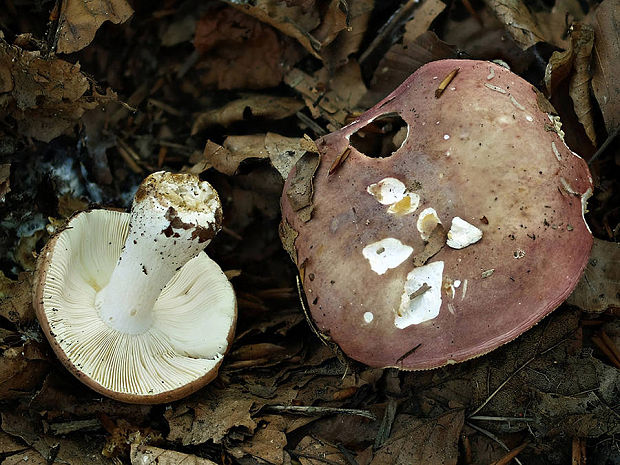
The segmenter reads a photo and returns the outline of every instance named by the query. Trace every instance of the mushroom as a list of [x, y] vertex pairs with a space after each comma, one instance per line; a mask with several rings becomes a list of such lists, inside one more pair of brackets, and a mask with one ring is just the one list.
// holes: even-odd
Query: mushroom
[[50, 239], [38, 258], [34, 290], [35, 309], [42, 328], [59, 359], [77, 378], [99, 393], [121, 401], [147, 404], [171, 401], [192, 393], [214, 379], [233, 335], [236, 319], [236, 301], [232, 286], [223, 272], [203, 251], [219, 229], [222, 216], [220, 201], [216, 191], [207, 183], [193, 175], [158, 172], [147, 177], [138, 188], [130, 213], [105, 210], [84, 211], [73, 216], [65, 228]]
[[[298, 267], [310, 313], [317, 329], [336, 343], [350, 357], [371, 366], [407, 369], [429, 369], [479, 356], [517, 337], [561, 304], [576, 285], [588, 259], [593, 237], [584, 219], [586, 201], [592, 191], [592, 181], [586, 163], [565, 145], [558, 117], [547, 113], [553, 109], [528, 82], [495, 63], [469, 60], [443, 60], [424, 65], [391, 94], [347, 126], [317, 141], [320, 161], [313, 177], [308, 177], [303, 156], [288, 177], [281, 200], [283, 216], [280, 230], [282, 241]], [[376, 131], [379, 117], [398, 114], [408, 127], [406, 140], [390, 155], [370, 156], [359, 151], [352, 141]], [[311, 201], [298, 202], [298, 193], [312, 193]], [[408, 197], [406, 209], [391, 208]], [[372, 123], [373, 129], [363, 132]]]

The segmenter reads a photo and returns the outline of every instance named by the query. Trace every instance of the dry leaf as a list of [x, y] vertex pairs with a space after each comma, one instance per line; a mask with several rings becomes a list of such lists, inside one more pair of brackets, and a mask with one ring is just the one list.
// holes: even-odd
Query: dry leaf
[[258, 425], [251, 417], [250, 410], [254, 405], [255, 399], [232, 386], [224, 390], [208, 388], [201, 402], [186, 405], [182, 403], [177, 404], [171, 409], [166, 411], [164, 415], [168, 422], [170, 429], [167, 439], [171, 441], [179, 441], [184, 445], [193, 445], [202, 444], [210, 440], [217, 444], [221, 443], [230, 429], [241, 427], [252, 433]]
[[589, 261], [582, 277], [574, 291], [568, 299], [568, 303], [575, 305], [587, 312], [600, 313], [611, 307], [620, 308], [620, 296], [618, 292], [620, 288], [620, 243], [610, 242], [595, 238]]
[[130, 454], [131, 465], [218, 465], [210, 460], [192, 455], [170, 450], [167, 450], [151, 446], [143, 446], [132, 444]]
[[4, 202], [6, 194], [10, 192], [10, 169], [11, 165], [7, 163], [8, 164], [0, 164], [0, 204]]
[[331, 0], [323, 18], [319, 17], [318, 7], [308, 11], [302, 6], [291, 5], [275, 0], [240, 1], [224, 0], [230, 5], [277, 29], [281, 32], [297, 40], [306, 50], [317, 58], [321, 58], [320, 52], [322, 47], [330, 43], [346, 26], [347, 4], [340, 0]]
[[295, 171], [286, 194], [294, 211], [299, 211], [307, 207], [311, 207], [313, 194], [313, 184], [314, 176], [320, 162], [320, 158], [318, 154], [314, 153], [307, 153], [300, 158], [295, 167]]
[[195, 68], [203, 72], [201, 79], [205, 86], [215, 86], [220, 89], [250, 88], [255, 89], [277, 86], [288, 68], [299, 59], [298, 46], [289, 38], [279, 36], [273, 28], [239, 11], [229, 8], [223, 8], [202, 17], [197, 23], [193, 46], [204, 56]]
[[573, 47], [575, 51], [574, 66], [574, 73], [571, 78], [569, 86], [569, 94], [573, 102], [574, 110], [588, 137], [594, 146], [597, 146], [592, 103], [590, 96], [590, 82], [591, 76], [590, 61], [594, 39], [594, 32], [591, 26], [577, 23], [573, 27], [571, 35], [571, 43], [575, 35], [575, 42]]
[[[45, 346], [34, 341], [30, 341], [25, 344], [3, 350], [0, 356], [0, 400], [8, 400], [32, 396], [33, 392], [40, 387], [49, 369], [48, 359], [44, 352]], [[18, 342], [21, 338], [16, 334]]]
[[417, 38], [428, 30], [431, 24], [435, 19], [446, 7], [445, 3], [439, 0], [425, 0], [414, 12], [414, 17], [405, 24], [405, 32], [403, 38], [403, 44], [414, 42]]
[[584, 14], [582, 6], [578, 0], [558, 0], [550, 11], [545, 10], [533, 12], [538, 26], [544, 37], [546, 42], [562, 49], [566, 49], [569, 47], [568, 30], [573, 23], [580, 21], [584, 18]]
[[390, 437], [376, 453], [370, 465], [408, 465], [416, 463], [428, 465], [457, 465], [459, 439], [464, 420], [464, 414], [462, 410], [448, 412], [434, 419], [421, 419], [408, 415], [398, 415]]
[[539, 28], [535, 18], [522, 0], [486, 0], [487, 5], [491, 8], [500, 21], [504, 24], [516, 43], [520, 45], [522, 49], [528, 48], [539, 42], [544, 42], [545, 40]]
[[295, 98], [274, 96], [259, 94], [245, 96], [239, 99], [231, 101], [222, 107], [201, 113], [197, 117], [192, 128], [192, 135], [210, 126], [218, 124], [226, 127], [235, 122], [256, 118], [263, 118], [273, 120], [283, 119], [295, 114], [298, 111], [303, 108], [303, 103]]
[[80, 70], [79, 64], [74, 64], [55, 58], [42, 58], [39, 52], [26, 51], [8, 44], [0, 39], [0, 91], [0, 109], [17, 121], [20, 133], [44, 142], [48, 142], [76, 124], [85, 111], [97, 107], [102, 101], [115, 98], [113, 94], [102, 96], [95, 93], [91, 96], [87, 96], [88, 92], [93, 90], [90, 82]]
[[301, 138], [287, 137], [274, 133], [267, 133], [264, 144], [272, 164], [278, 171], [281, 175], [283, 179], [287, 178], [290, 171], [300, 158], [308, 151], [317, 151], [316, 147], [310, 147], [308, 140]]
[[251, 455], [261, 462], [265, 462], [269, 464], [280, 465], [284, 464], [286, 459], [288, 459], [288, 455], [284, 450], [287, 444], [287, 438], [284, 432], [287, 423], [281, 416], [270, 415], [260, 418], [260, 423], [253, 436], [242, 444], [230, 452], [239, 459], [245, 455]]
[[620, 69], [620, 11], [617, 0], [607, 0], [600, 4], [594, 14], [592, 22], [595, 36], [592, 69], [592, 88], [601, 110], [608, 134], [620, 125], [620, 81], [617, 76]]
[[20, 273], [16, 281], [9, 279], [0, 270], [0, 315], [16, 325], [23, 326], [33, 321], [35, 317], [34, 310], [32, 306], [32, 274], [26, 272]]
[[57, 36], [57, 53], [72, 53], [80, 50], [90, 44], [102, 23], [106, 21], [110, 21], [116, 24], [123, 23], [133, 15], [133, 10], [126, 0], [109, 0], [98, 2], [83, 0], [63, 0], [58, 21]]
[[335, 465], [349, 465], [342, 452], [334, 445], [326, 441], [310, 436], [305, 436], [299, 443], [295, 449], [294, 454], [302, 465], [322, 465], [326, 464]]
[[334, 41], [324, 48], [321, 54], [328, 69], [333, 70], [338, 68], [346, 63], [350, 55], [358, 51], [364, 37], [374, 6], [374, 0], [349, 0], [349, 19], [348, 17], [349, 26], [347, 29], [340, 32]]

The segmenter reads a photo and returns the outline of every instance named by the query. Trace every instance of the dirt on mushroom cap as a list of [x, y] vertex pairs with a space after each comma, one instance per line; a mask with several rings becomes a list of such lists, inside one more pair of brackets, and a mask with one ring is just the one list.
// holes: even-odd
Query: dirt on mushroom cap
[[[592, 238], [582, 215], [582, 199], [593, 187], [586, 164], [565, 145], [560, 132], [538, 104], [535, 89], [520, 77], [497, 65], [481, 61], [445, 60], [425, 65], [383, 101], [345, 128], [318, 141], [321, 161], [314, 180], [313, 215], [309, 222], [300, 221], [283, 195], [282, 202], [284, 220], [299, 234], [295, 240], [298, 262], [305, 264], [304, 286], [311, 314], [319, 329], [329, 335], [349, 356], [372, 366], [396, 366], [407, 369], [427, 369], [483, 354], [518, 336], [558, 306], [575, 286], [589, 254]], [[442, 224], [449, 225], [456, 216], [482, 231], [482, 239], [459, 250], [444, 246], [425, 263], [444, 262], [440, 312], [438, 317], [400, 329], [395, 324], [407, 275], [415, 266], [409, 259], [380, 275], [373, 271], [361, 251], [367, 246], [390, 236], [413, 248], [414, 258], [427, 244], [416, 227], [419, 212], [434, 208]], [[328, 177], [327, 173], [336, 156], [348, 148], [350, 136], [383, 114], [397, 112], [409, 126], [409, 136], [402, 146], [388, 158], [370, 158], [353, 148], [346, 163]], [[420, 195], [419, 209], [411, 215], [399, 216], [387, 214], [386, 207], [366, 192], [368, 187], [388, 177], [397, 179]], [[456, 67], [459, 71], [438, 99], [434, 94], [439, 84]], [[456, 281], [464, 283], [457, 288], [450, 284]], [[364, 317], [372, 311], [372, 321]], [[416, 350], [402, 358], [415, 346]]]

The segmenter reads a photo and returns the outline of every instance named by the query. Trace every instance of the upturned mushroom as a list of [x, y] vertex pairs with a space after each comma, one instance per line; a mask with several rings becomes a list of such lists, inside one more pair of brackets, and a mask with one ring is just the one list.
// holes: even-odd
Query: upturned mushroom
[[214, 379], [233, 335], [236, 319], [236, 299], [231, 285], [223, 272], [203, 251], [219, 229], [222, 216], [221, 205], [216, 190], [193, 175], [158, 172], [147, 177], [138, 188], [130, 213], [105, 210], [84, 211], [73, 216], [62, 231], [51, 238], [39, 256], [34, 289], [34, 303], [39, 322], [57, 356], [72, 374], [97, 392], [121, 401], [146, 404], [171, 401], [192, 393]]
[[[286, 181], [282, 201], [281, 238], [299, 270], [311, 316], [318, 330], [340, 346], [347, 355], [368, 365], [412, 370], [434, 368], [480, 356], [517, 337], [559, 306], [573, 290], [587, 261], [593, 238], [583, 216], [593, 184], [586, 163], [565, 145], [559, 119], [532, 85], [501, 66], [485, 61], [445, 60], [424, 65], [385, 99], [344, 128], [318, 140], [319, 157], [304, 156]], [[370, 134], [363, 128], [372, 124], [376, 133], [381, 116], [398, 114], [407, 125], [407, 138], [391, 155], [368, 156], [352, 144], [354, 136]]]

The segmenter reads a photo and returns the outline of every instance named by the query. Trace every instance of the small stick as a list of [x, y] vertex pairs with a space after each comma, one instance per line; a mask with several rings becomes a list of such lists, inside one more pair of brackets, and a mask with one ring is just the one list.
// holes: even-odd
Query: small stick
[[499, 460], [493, 463], [493, 465], [505, 465], [509, 464], [511, 460], [515, 459], [516, 461], [516, 456], [521, 452], [529, 445], [529, 441], [524, 442], [524, 443], [508, 452], [508, 454], [507, 454]]
[[[466, 424], [475, 430], [486, 436], [501, 446], [505, 450], [509, 452], [510, 450], [508, 446], [496, 436], [490, 432], [467, 421]], [[515, 457], [514, 459], [517, 464], [523, 465], [519, 459]]]
[[310, 416], [319, 415], [319, 416], [336, 414], [353, 415], [364, 417], [374, 421], [377, 418], [371, 412], [366, 410], [315, 406], [297, 406], [275, 405], [265, 406], [265, 411], [280, 412]]
[[460, 69], [461, 68], [456, 68], [450, 72], [441, 82], [435, 92], [435, 98], [439, 98], [443, 93], [445, 89], [451, 82], [458, 73]]

